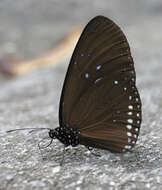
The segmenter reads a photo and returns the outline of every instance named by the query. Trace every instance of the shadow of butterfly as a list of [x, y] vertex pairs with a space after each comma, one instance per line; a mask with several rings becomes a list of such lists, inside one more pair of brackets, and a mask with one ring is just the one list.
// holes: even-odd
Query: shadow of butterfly
[[[44, 130], [44, 129], [49, 130], [49, 137], [51, 140], [50, 145], [53, 139], [57, 139], [64, 144], [63, 156], [61, 163], [62, 164], [64, 160], [65, 147], [70, 146], [76, 146], [80, 144], [90, 147], [104, 149], [114, 152], [126, 152], [131, 150], [135, 145], [139, 135], [142, 115], [141, 110], [141, 100], [136, 85], [136, 77], [133, 60], [131, 54], [129, 45], [125, 36], [119, 27], [111, 20], [103, 16], [97, 16], [90, 21], [85, 28], [82, 33], [73, 53], [65, 78], [60, 101], [59, 116], [59, 122], [60, 126], [54, 129], [46, 128], [26, 128], [31, 131]], [[6, 132], [12, 132], [18, 130], [27, 130], [25, 129], [14, 129]]]

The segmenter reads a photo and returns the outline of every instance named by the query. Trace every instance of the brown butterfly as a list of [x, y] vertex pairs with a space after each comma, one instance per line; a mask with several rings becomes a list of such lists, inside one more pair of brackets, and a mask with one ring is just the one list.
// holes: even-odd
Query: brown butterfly
[[[125, 36], [119, 27], [111, 20], [103, 16], [97, 16], [89, 22], [82, 33], [72, 56], [67, 72], [64, 83], [60, 101], [59, 118], [59, 122], [60, 126], [54, 129], [48, 129], [51, 141], [56, 138], [66, 146], [76, 146], [80, 144], [90, 147], [105, 149], [114, 152], [123, 152], [130, 151], [135, 145], [139, 135], [142, 115], [141, 110], [141, 100], [136, 85], [136, 77], [133, 60], [131, 54], [129, 45]], [[7, 132], [15, 131], [13, 129]], [[32, 129], [36, 131], [40, 129]]]

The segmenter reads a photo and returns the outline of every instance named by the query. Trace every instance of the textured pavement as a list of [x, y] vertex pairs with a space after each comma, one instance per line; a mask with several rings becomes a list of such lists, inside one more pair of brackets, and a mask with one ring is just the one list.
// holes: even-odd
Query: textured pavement
[[[87, 149], [82, 146], [68, 149], [65, 156], [65, 165], [62, 167], [58, 166], [62, 155], [62, 146], [57, 140], [51, 146], [40, 153], [37, 145], [40, 140], [48, 135], [44, 132], [29, 134], [25, 132], [12, 133], [6, 136], [1, 135], [0, 140], [0, 190], [20, 190], [42, 189], [61, 190], [65, 189], [76, 190], [105, 190], [110, 189], [115, 190], [140, 189], [157, 190], [162, 189], [162, 78], [162, 10], [162, 0], [132, 1], [127, 0], [123, 1], [118, 0], [110, 2], [106, 0], [95, 1], [85, 0], [71, 0], [67, 1], [53, 0], [15, 0], [14, 2], [10, 0], [0, 1], [0, 56], [11, 53], [25, 57], [36, 57], [53, 46], [53, 44], [73, 26], [82, 24], [84, 26], [93, 17], [100, 14], [107, 16], [114, 20], [123, 30], [128, 38], [134, 59], [137, 76], [137, 86], [141, 95], [143, 107], [143, 119], [140, 136], [134, 151], [123, 156], [119, 154], [113, 154], [107, 151], [95, 150], [101, 154], [99, 158], [92, 155]], [[46, 68], [42, 68], [23, 76], [8, 80], [0, 75], [0, 131], [11, 129], [29, 127], [48, 127], [53, 128], [58, 126], [58, 107], [62, 84], [68, 64], [69, 60], [65, 62], [61, 63], [54, 67]]]

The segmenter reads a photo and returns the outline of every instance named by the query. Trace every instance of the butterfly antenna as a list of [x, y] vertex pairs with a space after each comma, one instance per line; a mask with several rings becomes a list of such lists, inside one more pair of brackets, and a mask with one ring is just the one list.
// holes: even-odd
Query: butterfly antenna
[[20, 129], [15, 129], [6, 131], [6, 133], [14, 132], [17, 131], [30, 130], [29, 133], [35, 132], [41, 130], [52, 130], [49, 128], [24, 128]]

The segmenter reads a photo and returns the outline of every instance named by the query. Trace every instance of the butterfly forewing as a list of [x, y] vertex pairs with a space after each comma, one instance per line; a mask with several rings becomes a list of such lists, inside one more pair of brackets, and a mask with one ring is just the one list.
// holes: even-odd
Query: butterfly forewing
[[60, 103], [59, 117], [60, 125], [61, 126], [71, 127], [80, 131], [80, 142], [85, 145], [109, 150], [118, 152], [130, 150], [135, 145], [139, 132], [141, 120], [141, 102], [139, 94], [135, 85], [136, 80], [133, 59], [132, 59], [129, 46], [125, 36], [119, 27], [111, 20], [102, 16], [98, 16], [91, 20], [85, 28], [77, 44], [71, 59], [64, 83]]

